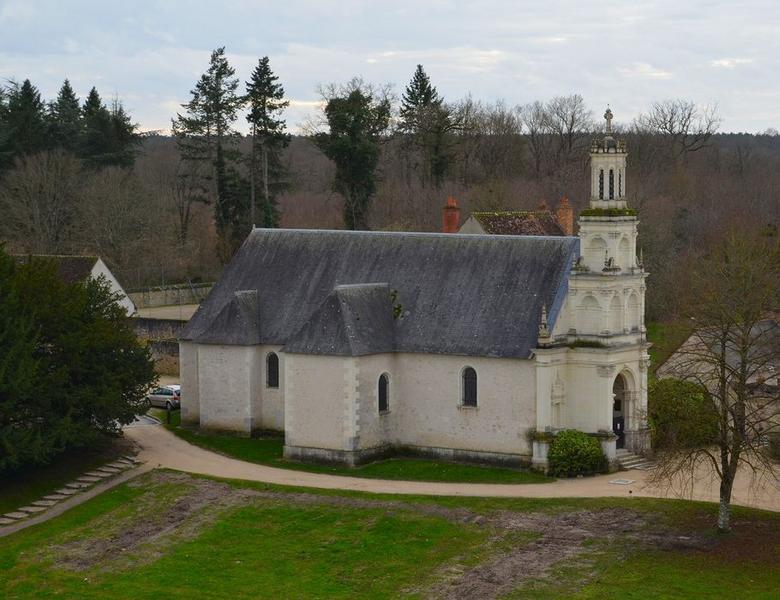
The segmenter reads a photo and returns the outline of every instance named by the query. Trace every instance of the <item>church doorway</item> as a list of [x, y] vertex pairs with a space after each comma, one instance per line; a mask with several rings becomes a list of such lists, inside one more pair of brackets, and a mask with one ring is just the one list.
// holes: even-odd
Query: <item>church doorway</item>
[[626, 402], [627, 396], [627, 384], [624, 376], [621, 374], [617, 376], [613, 385], [613, 432], [617, 437], [616, 448], [620, 449], [625, 447], [625, 420], [627, 412]]

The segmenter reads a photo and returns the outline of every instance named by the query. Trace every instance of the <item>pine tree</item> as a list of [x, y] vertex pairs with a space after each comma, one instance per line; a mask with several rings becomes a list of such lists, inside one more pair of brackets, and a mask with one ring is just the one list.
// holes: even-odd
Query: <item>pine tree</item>
[[103, 164], [108, 150], [108, 138], [110, 127], [110, 113], [103, 103], [97, 90], [94, 86], [90, 91], [82, 108], [83, 124], [83, 133], [79, 145], [79, 155], [87, 160], [91, 165], [96, 166]]
[[431, 85], [430, 79], [424, 70], [422, 65], [418, 63], [413, 77], [402, 96], [402, 102], [400, 112], [402, 123], [402, 128], [406, 131], [412, 133], [418, 132], [419, 124], [419, 120], [421, 109], [433, 106], [440, 106], [444, 100], [440, 97], [436, 88]]
[[256, 189], [258, 181], [262, 184], [263, 200], [260, 213], [262, 227], [278, 227], [279, 218], [276, 195], [286, 187], [284, 166], [281, 161], [281, 152], [289, 143], [290, 137], [285, 131], [286, 125], [280, 114], [290, 103], [284, 99], [284, 89], [270, 68], [268, 56], [261, 58], [250, 79], [246, 84], [246, 99], [249, 105], [247, 120], [251, 126], [252, 144], [250, 159], [250, 213], [252, 223], [257, 223], [255, 214], [256, 200]]
[[224, 46], [212, 51], [208, 70], [201, 77], [191, 92], [191, 101], [183, 105], [186, 114], [178, 114], [171, 125], [184, 161], [206, 162], [211, 168], [208, 177], [211, 181], [211, 197], [215, 206], [215, 220], [222, 244], [222, 258], [227, 261], [235, 248], [233, 229], [240, 228], [240, 220], [246, 217], [236, 210], [236, 200], [230, 192], [229, 163], [238, 157], [235, 146], [236, 135], [232, 127], [243, 99], [236, 93], [239, 83], [234, 70], [227, 61]]
[[5, 89], [0, 86], [0, 173], [4, 165], [4, 151], [6, 150], [10, 135], [8, 119], [8, 95]]
[[37, 152], [46, 148], [46, 121], [45, 108], [40, 93], [36, 87], [31, 84], [30, 80], [26, 79], [21, 86], [12, 82], [8, 91], [8, 98], [5, 111], [5, 142], [0, 151], [0, 164], [7, 166], [11, 164], [16, 157]]
[[110, 112], [110, 125], [108, 145], [109, 151], [108, 164], [125, 167], [133, 166], [141, 141], [141, 137], [137, 131], [138, 125], [134, 123], [120, 101], [116, 99], [112, 101]]
[[61, 147], [72, 152], [77, 152], [80, 139], [83, 121], [79, 101], [68, 79], [65, 79], [56, 100], [49, 105], [50, 134], [51, 146], [56, 147]]
[[131, 166], [134, 161], [141, 138], [137, 132], [137, 125], [133, 124], [120, 102], [114, 100], [110, 109], [105, 106], [96, 90], [93, 86], [82, 108], [83, 122], [83, 133], [79, 146], [80, 150], [79, 155], [94, 167], [117, 166]]
[[425, 167], [422, 177], [422, 181], [430, 180], [436, 189], [440, 188], [452, 162], [450, 133], [459, 127], [458, 121], [430, 81], [422, 66], [418, 64], [412, 79], [402, 97], [400, 130], [407, 135], [409, 141], [420, 150]]

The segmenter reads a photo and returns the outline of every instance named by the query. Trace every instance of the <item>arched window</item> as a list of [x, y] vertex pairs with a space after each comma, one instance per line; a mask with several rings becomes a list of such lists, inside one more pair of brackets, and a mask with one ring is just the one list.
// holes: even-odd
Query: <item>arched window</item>
[[618, 174], [618, 197], [623, 197], [623, 174], [621, 169]]
[[378, 409], [381, 414], [389, 411], [389, 375], [385, 373], [380, 376], [378, 382]]
[[614, 170], [610, 168], [609, 175], [609, 198], [610, 200], [614, 199], [614, 186], [615, 182], [614, 177]]
[[477, 407], [477, 375], [475, 370], [471, 367], [466, 367], [462, 373], [462, 387], [463, 393], [462, 402], [463, 406], [470, 407]]
[[266, 358], [266, 380], [268, 388], [279, 388], [279, 359], [276, 353], [270, 352]]
[[602, 200], [604, 199], [604, 171], [605, 170], [601, 169], [599, 175], [599, 199]]

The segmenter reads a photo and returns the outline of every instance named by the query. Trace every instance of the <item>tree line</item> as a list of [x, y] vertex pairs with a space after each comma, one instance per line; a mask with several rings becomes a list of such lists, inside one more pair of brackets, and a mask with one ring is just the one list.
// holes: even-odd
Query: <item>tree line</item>
[[48, 102], [43, 100], [40, 91], [26, 78], [21, 84], [13, 81], [0, 88], [0, 170], [8, 170], [17, 159], [44, 151], [62, 151], [70, 153], [94, 167], [116, 166], [131, 167], [139, 148], [140, 136], [134, 123], [120, 101], [115, 99], [108, 106], [103, 102], [96, 88], [92, 87], [83, 104], [77, 97], [69, 81], [65, 79], [56, 98]]
[[[502, 101], [445, 98], [421, 64], [410, 70], [410, 79], [397, 96], [392, 87], [356, 78], [319, 87], [321, 106], [299, 135], [289, 135], [283, 112], [289, 100], [267, 57], [260, 58], [254, 70], [239, 77], [222, 48], [216, 49], [172, 125], [173, 137], [150, 133], [140, 138], [132, 125], [128, 145], [104, 142], [105, 147], [123, 147], [122, 153], [95, 150], [101, 129], [88, 124], [86, 104], [103, 106], [99, 113], [133, 124], [120, 102], [73, 102], [64, 86], [56, 100], [44, 103], [32, 85], [9, 85], [3, 91], [3, 169], [0, 173], [1, 234], [15, 249], [42, 253], [91, 252], [102, 255], [130, 287], [215, 277], [252, 226], [333, 227], [435, 231], [441, 228], [441, 207], [448, 194], [457, 197], [465, 215], [474, 210], [529, 209], [568, 195], [576, 211], [585, 207], [589, 196], [588, 149], [593, 139], [603, 134], [602, 110], [594, 111], [578, 93], [515, 105]], [[648, 315], [661, 318], [674, 297], [682, 261], [702, 240], [717, 239], [734, 221], [767, 225], [780, 217], [776, 200], [780, 180], [780, 138], [771, 129], [761, 135], [720, 134], [717, 109], [679, 98], [651, 103], [638, 118], [615, 126], [629, 150], [627, 186], [629, 203], [640, 212], [643, 259], [654, 280], [648, 291]], [[33, 118], [21, 118], [20, 106], [38, 105]], [[239, 119], [247, 119], [250, 135], [237, 133]], [[74, 135], [46, 133], [66, 130], [68, 122]], [[38, 123], [25, 129], [18, 123]]]

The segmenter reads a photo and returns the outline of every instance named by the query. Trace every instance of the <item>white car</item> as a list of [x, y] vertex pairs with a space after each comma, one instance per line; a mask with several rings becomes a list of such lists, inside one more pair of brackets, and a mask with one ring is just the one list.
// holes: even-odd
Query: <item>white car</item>
[[146, 398], [148, 403], [152, 407], [157, 407], [171, 410], [180, 408], [180, 385], [174, 384], [176, 385], [167, 385], [159, 387], [152, 391]]

